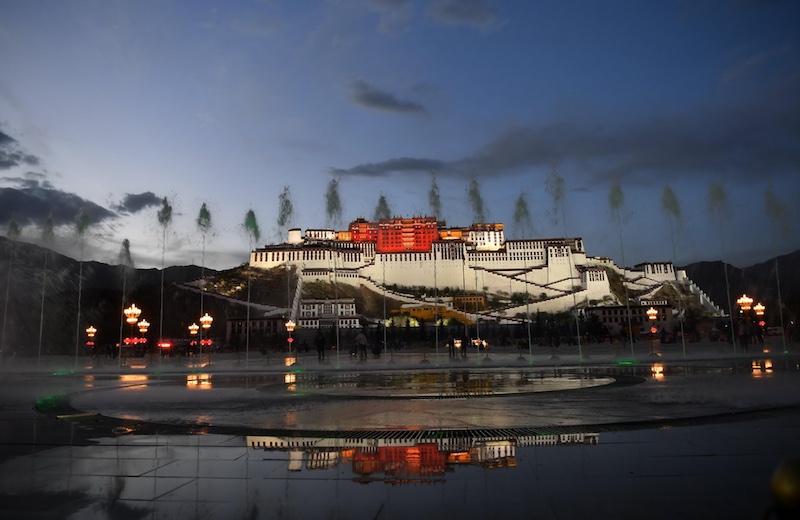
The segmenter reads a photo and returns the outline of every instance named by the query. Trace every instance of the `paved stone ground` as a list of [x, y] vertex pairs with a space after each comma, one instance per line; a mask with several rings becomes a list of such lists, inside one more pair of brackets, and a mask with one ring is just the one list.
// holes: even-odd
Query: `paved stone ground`
[[[770, 506], [769, 480], [780, 462], [800, 456], [800, 363], [793, 344], [784, 355], [782, 345], [768, 344], [765, 352], [734, 353], [728, 344], [688, 344], [685, 359], [680, 345], [653, 346], [662, 356], [650, 356], [651, 344], [637, 343], [632, 354], [614, 345], [590, 345], [579, 354], [577, 346], [562, 346], [555, 352], [535, 345], [530, 353], [496, 349], [452, 361], [445, 353], [403, 351], [362, 363], [332, 351], [330, 364], [318, 364], [315, 352], [300, 356], [300, 363], [287, 368], [285, 356], [223, 354], [186, 359], [130, 359], [121, 367], [116, 359], [56, 358], [5, 361], [0, 371], [0, 518], [493, 518], [504, 516], [539, 518], [761, 518]], [[429, 380], [432, 373], [464, 374], [498, 380], [520, 374], [559, 378], [567, 374], [613, 375], [626, 383], [566, 391], [428, 399], [369, 396], [362, 390], [390, 375]], [[375, 454], [396, 435], [416, 453], [437, 437], [452, 436], [453, 451], [439, 446], [441, 457], [471, 453], [474, 459], [416, 467], [404, 452], [403, 471], [356, 460], [354, 453]], [[517, 444], [512, 457], [478, 463], [474, 458], [479, 446], [513, 439]], [[250, 438], [275, 438], [284, 443], [310, 442], [315, 434], [316, 447], [266, 450], [249, 447]], [[596, 443], [562, 441], [575, 436], [596, 435]], [[314, 466], [315, 457], [332, 453], [339, 458]], [[347, 447], [330, 452], [319, 447], [336, 441]]]

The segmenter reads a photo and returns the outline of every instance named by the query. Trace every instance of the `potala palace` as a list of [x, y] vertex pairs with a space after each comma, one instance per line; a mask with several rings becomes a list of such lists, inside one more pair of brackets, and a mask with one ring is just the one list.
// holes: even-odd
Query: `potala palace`
[[[476, 224], [465, 228], [449, 227], [434, 217], [388, 218], [374, 223], [361, 218], [350, 223], [347, 230], [319, 229], [290, 229], [285, 243], [270, 245], [251, 251], [249, 265], [258, 268], [290, 267], [297, 270], [300, 282], [323, 280], [338, 284], [365, 285], [377, 292], [385, 291], [387, 286], [428, 288], [428, 298], [421, 300], [394, 292], [391, 297], [411, 304], [432, 301], [434, 294], [446, 287], [468, 294], [486, 294], [508, 299], [509, 304], [496, 319], [532, 311], [559, 312], [577, 309], [621, 305], [610, 289], [609, 272], [616, 272], [631, 291], [643, 302], [665, 284], [679, 284], [682, 290], [694, 293], [710, 313], [722, 313], [686, 276], [684, 271], [675, 269], [671, 262], [646, 263], [630, 268], [619, 267], [607, 258], [587, 256], [582, 238], [563, 238], [506, 240], [502, 223]], [[510, 296], [516, 293], [529, 295], [524, 304], [516, 306], [511, 304]], [[298, 294], [294, 307], [300, 303]]]

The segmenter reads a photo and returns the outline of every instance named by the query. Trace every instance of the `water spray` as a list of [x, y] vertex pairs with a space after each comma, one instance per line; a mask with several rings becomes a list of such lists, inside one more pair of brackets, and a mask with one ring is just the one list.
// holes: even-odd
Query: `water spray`
[[472, 208], [474, 222], [479, 223], [486, 223], [485, 207], [479, 184], [475, 178], [471, 178], [468, 186], [467, 193], [469, 202]]
[[[250, 208], [245, 215], [243, 226], [248, 236], [250, 252], [253, 248], [253, 244], [258, 242], [261, 236], [255, 213]], [[247, 369], [249, 362], [250, 332], [250, 310], [251, 296], [252, 274], [248, 267], [247, 305], [246, 312], [246, 349], [245, 368]]]
[[41, 364], [41, 357], [44, 323], [44, 313], [48, 268], [48, 259], [49, 251], [55, 239], [53, 219], [51, 214], [45, 220], [43, 224], [42, 233], [41, 237], [44, 250], [44, 264], [42, 282], [42, 291], [40, 311], [40, 319], [38, 339], [37, 364], [38, 369]]
[[125, 321], [122, 317], [124, 316], [124, 310], [127, 306], [126, 303], [129, 289], [127, 283], [130, 271], [134, 266], [130, 250], [130, 243], [128, 239], [124, 239], [122, 243], [119, 255], [119, 264], [122, 270], [122, 281], [123, 281], [121, 301], [120, 326], [119, 332], [118, 363], [122, 367], [122, 356], [123, 334], [124, 325]]
[[15, 254], [16, 244], [20, 234], [20, 228], [16, 221], [13, 219], [8, 223], [7, 238], [11, 240], [11, 247], [9, 253], [8, 271], [3, 315], [2, 332], [0, 335], [0, 363], [2, 363], [2, 359], [5, 354], [5, 341], [7, 318], [7, 314], [9, 303], [9, 294], [11, 282], [11, 277]]
[[[785, 236], [789, 235], [790, 231], [790, 223], [788, 215], [783, 205], [774, 194], [770, 188], [765, 193], [765, 205], [767, 214], [773, 226], [773, 241], [776, 241], [776, 228]], [[788, 353], [786, 342], [785, 328], [782, 309], [782, 301], [779, 272], [778, 257], [775, 255], [775, 269], [777, 289], [779, 314], [781, 328], [782, 348], [784, 354]]]
[[673, 272], [676, 284], [675, 289], [677, 299], [681, 334], [682, 349], [684, 362], [686, 361], [686, 349], [684, 325], [684, 319], [682, 305], [682, 296], [677, 287], [677, 271], [675, 267], [676, 257], [676, 252], [674, 230], [673, 219], [680, 223], [681, 219], [681, 212], [679, 202], [673, 191], [670, 187], [665, 185], [662, 193], [661, 200], [662, 208], [666, 214], [669, 224], [672, 249]]
[[329, 226], [341, 223], [342, 209], [341, 199], [339, 193], [339, 182], [337, 178], [332, 178], [328, 185], [325, 197], [326, 201], [326, 220]]
[[[545, 186], [546, 190], [551, 196], [553, 203], [551, 214], [553, 225], [557, 225], [559, 214], [563, 225], [563, 236], [566, 248], [571, 246], [566, 245], [567, 237], [567, 229], [565, 205], [565, 181], [558, 171], [558, 165], [557, 161], [553, 161], [551, 170], [548, 175], [545, 181]], [[579, 362], [584, 359], [582, 351], [582, 342], [579, 317], [576, 312], [575, 319], [579, 356]], [[577, 309], [577, 300], [574, 289], [572, 290], [573, 300], [573, 309]], [[571, 251], [568, 256], [570, 263], [570, 272], [574, 269]], [[526, 272], [526, 297], [527, 295], [527, 270]], [[530, 331], [529, 333], [529, 350], [530, 348]]]
[[631, 345], [631, 355], [632, 359], [635, 357], [633, 343], [632, 323], [630, 308], [630, 302], [625, 272], [626, 272], [624, 250], [624, 244], [622, 230], [622, 221], [621, 210], [624, 204], [624, 194], [620, 186], [615, 179], [612, 183], [609, 193], [608, 198], [613, 220], [615, 221], [617, 227], [621, 252], [621, 260], [623, 267], [623, 286], [625, 294], [625, 300], [629, 336], [629, 340]]
[[[162, 249], [160, 281], [160, 308], [159, 331], [159, 344], [163, 341], [164, 306], [164, 282], [165, 260], [166, 236], [167, 230], [172, 221], [173, 209], [166, 197], [162, 198], [162, 207], [157, 213], [157, 218], [162, 230]], [[161, 363], [162, 356], [159, 356], [159, 363]]]
[[[724, 229], [723, 225], [728, 209], [728, 202], [727, 195], [723, 186], [717, 183], [712, 183], [709, 187], [707, 202], [707, 208], [713, 220], [717, 222], [719, 229], [721, 251], [721, 255], [724, 259], [725, 252]], [[731, 343], [733, 347], [733, 353], [736, 354], [736, 333], [734, 325], [727, 263], [723, 260], [722, 262], [726, 289], [726, 296], [728, 305], [729, 317], [731, 328]]]
[[374, 213], [373, 217], [373, 221], [378, 221], [391, 218], [391, 211], [389, 207], [388, 202], [385, 195], [381, 194], [377, 203]]
[[82, 273], [85, 238], [85, 234], [90, 224], [90, 218], [85, 208], [80, 210], [75, 221], [75, 229], [80, 245], [80, 253], [78, 287], [77, 316], [76, 323], [76, 338], [75, 361], [75, 369], [77, 372], [78, 364], [78, 358], [81, 335], [81, 309], [82, 287]]
[[443, 218], [441, 211], [441, 202], [439, 188], [436, 179], [435, 172], [431, 172], [431, 185], [428, 194], [429, 207], [432, 214], [442, 221]]
[[[207, 207], [207, 203], [203, 202], [196, 220], [196, 224], [202, 236], [202, 251], [200, 299], [200, 317], [204, 316], [205, 269], [205, 253], [207, 237], [212, 228], [212, 220], [210, 212]], [[200, 350], [202, 353], [203, 330], [201, 327], [200, 334]], [[211, 359], [212, 345], [209, 345], [209, 359], [208, 364], [211, 364]]]

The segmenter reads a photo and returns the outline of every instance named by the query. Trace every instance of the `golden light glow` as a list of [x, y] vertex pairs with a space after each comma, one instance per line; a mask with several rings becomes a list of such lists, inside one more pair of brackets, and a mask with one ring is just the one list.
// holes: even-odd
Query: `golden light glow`
[[759, 302], [753, 308], [757, 316], [763, 316], [765, 312], [765, 306], [763, 305]]
[[750, 310], [751, 306], [753, 302], [753, 299], [749, 297], [744, 293], [741, 297], [736, 300], [736, 302], [744, 312]]
[[191, 325], [187, 327], [190, 334], [191, 335], [195, 335], [198, 333], [199, 327], [196, 323], [192, 323]]
[[141, 333], [144, 334], [148, 331], [150, 324], [149, 322], [144, 319], [142, 319], [138, 322], [138, 326]]
[[664, 376], [664, 366], [661, 364], [654, 364], [651, 368], [651, 373], [654, 379], [662, 379]]
[[186, 386], [190, 388], [196, 389], [200, 389], [204, 390], [212, 388], [211, 375], [206, 373], [201, 374], [188, 374], [186, 380]]
[[286, 358], [285, 359], [285, 366], [287, 366], [287, 367], [291, 366], [296, 362], [296, 358], [294, 357], [288, 357]]
[[296, 325], [296, 324], [293, 320], [289, 319], [285, 324], [285, 326], [288, 332], [291, 333], [295, 329]]
[[131, 304], [131, 306], [123, 310], [125, 317], [126, 315], [126, 320], [128, 324], [133, 325], [137, 322], [140, 315], [142, 311], [134, 304]]
[[658, 313], [656, 309], [651, 306], [646, 312], [647, 315], [649, 320], [654, 321], [656, 320]]
[[213, 319], [208, 313], [205, 313], [199, 320], [201, 324], [201, 326], [204, 330], [208, 330], [211, 326]]
[[97, 330], [95, 327], [91, 326], [90, 326], [84, 331], [86, 331], [87, 337], [91, 338], [95, 337]]
[[284, 383], [288, 384], [292, 384], [296, 382], [296, 375], [292, 373], [286, 373], [284, 377]]
[[119, 381], [125, 383], [140, 382], [144, 382], [148, 381], [148, 376], [144, 374], [124, 374], [119, 376]]

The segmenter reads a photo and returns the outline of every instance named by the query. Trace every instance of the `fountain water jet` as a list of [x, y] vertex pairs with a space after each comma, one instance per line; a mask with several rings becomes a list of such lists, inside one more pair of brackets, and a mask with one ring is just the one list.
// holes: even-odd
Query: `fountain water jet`
[[338, 179], [334, 178], [329, 182], [325, 196], [326, 204], [326, 221], [328, 225], [336, 225], [341, 223], [342, 209], [341, 199], [339, 193], [339, 183]]
[[2, 332], [0, 334], [0, 362], [2, 362], [2, 358], [6, 355], [5, 350], [5, 343], [7, 320], [7, 314], [9, 303], [9, 297], [13, 266], [17, 241], [20, 234], [20, 228], [16, 221], [12, 219], [8, 225], [7, 236], [11, 241], [11, 247], [9, 251], [9, 257], [7, 281], [5, 293], [4, 309], [3, 314]]
[[[162, 207], [157, 213], [157, 218], [162, 230], [161, 244], [162, 246], [161, 267], [160, 280], [160, 307], [159, 330], [159, 343], [163, 341], [164, 307], [164, 282], [165, 260], [166, 238], [167, 230], [172, 220], [172, 207], [165, 196], [162, 200]], [[158, 362], [161, 363], [161, 355]]]
[[[785, 208], [770, 188], [765, 193], [765, 205], [767, 214], [772, 224], [773, 230], [773, 241], [776, 241], [776, 227], [785, 236], [789, 235], [790, 231], [790, 225], [788, 216]], [[779, 314], [781, 330], [782, 348], [784, 354], [788, 353], [786, 341], [785, 329], [782, 306], [782, 301], [779, 272], [778, 257], [774, 258], [777, 290]]]
[[[564, 202], [565, 194], [565, 182], [562, 176], [558, 173], [557, 162], [553, 161], [552, 167], [546, 179], [545, 184], [546, 190], [551, 196], [553, 200], [553, 208], [552, 212], [554, 225], [558, 224], [558, 215], [560, 214], [564, 232], [563, 235], [565, 242], [567, 238], [567, 228], [565, 206]], [[579, 318], [575, 312], [575, 321], [578, 345], [579, 361], [583, 361], [584, 357], [582, 350], [582, 342]], [[576, 291], [572, 290], [573, 300], [573, 310], [577, 307]], [[570, 272], [575, 268], [572, 262], [572, 255], [567, 256], [570, 260]]]
[[41, 359], [42, 343], [44, 327], [44, 314], [48, 268], [48, 261], [49, 251], [54, 241], [55, 236], [52, 214], [44, 220], [42, 231], [42, 242], [44, 249], [44, 263], [42, 281], [42, 291], [40, 311], [40, 319], [38, 337], [37, 368], [41, 366]]
[[[203, 202], [196, 220], [196, 224], [202, 236], [202, 259], [201, 268], [200, 299], [200, 316], [204, 316], [205, 271], [205, 253], [208, 234], [212, 231], [212, 221], [211, 214], [205, 202]], [[200, 331], [200, 351], [202, 354], [203, 338], [203, 328]], [[209, 345], [209, 365], [211, 362], [212, 345]]]
[[[253, 244], [260, 240], [260, 231], [254, 211], [250, 208], [246, 213], [243, 225], [248, 237], [250, 252], [253, 248]], [[251, 296], [252, 272], [248, 266], [247, 304], [246, 313], [246, 345], [245, 368], [247, 368], [249, 363], [250, 331], [250, 310]]]
[[431, 171], [431, 185], [428, 192], [429, 207], [432, 215], [434, 215], [441, 220], [443, 219], [440, 194], [438, 185], [436, 182], [436, 177], [435, 172]]
[[128, 239], [124, 239], [122, 243], [119, 255], [119, 261], [122, 272], [122, 287], [119, 336], [118, 351], [118, 365], [122, 367], [122, 356], [123, 334], [125, 320], [121, 318], [124, 314], [124, 310], [127, 306], [128, 293], [129, 289], [128, 284], [129, 275], [134, 266], [130, 250], [130, 243]]
[[83, 262], [85, 238], [85, 234], [90, 224], [90, 219], [88, 214], [85, 209], [81, 209], [75, 221], [75, 230], [79, 241], [80, 251], [78, 286], [77, 315], [76, 322], [75, 366], [76, 371], [78, 367], [78, 359], [81, 336], [81, 306], [82, 290], [83, 268]]
[[[675, 269], [676, 255], [675, 241], [673, 219], [677, 220], [680, 223], [681, 212], [679, 203], [673, 191], [669, 186], [665, 186], [663, 190], [661, 199], [662, 207], [668, 218], [672, 249], [673, 269], [676, 285], [677, 283], [677, 270]], [[684, 363], [686, 360], [686, 349], [684, 325], [684, 319], [682, 305], [682, 296], [679, 290], [675, 286], [675, 290], [678, 306], [681, 335], [682, 348]]]
[[373, 220], [377, 222], [378, 221], [391, 218], [391, 211], [387, 200], [385, 195], [381, 194], [378, 200], [373, 216]]
[[475, 178], [471, 178], [467, 190], [467, 195], [473, 214], [473, 221], [479, 223], [486, 223], [485, 205], [481, 193], [480, 185]]
[[[724, 228], [725, 215], [728, 213], [728, 202], [727, 195], [723, 186], [717, 183], [712, 183], [709, 187], [707, 202], [707, 208], [712, 220], [717, 222], [719, 230], [721, 249], [720, 254], [724, 258], [725, 253]], [[730, 334], [734, 356], [736, 353], [736, 333], [734, 325], [728, 271], [728, 265], [723, 259], [722, 263], [726, 288], [726, 295], [731, 329]]]
[[623, 267], [623, 286], [625, 293], [626, 316], [628, 325], [629, 339], [631, 346], [631, 358], [635, 357], [634, 353], [632, 325], [632, 319], [630, 309], [630, 302], [625, 272], [626, 268], [625, 266], [624, 245], [622, 230], [622, 220], [621, 209], [624, 203], [624, 195], [620, 186], [616, 181], [612, 181], [612, 183], [608, 198], [613, 220], [617, 227], [621, 252], [621, 260]]

